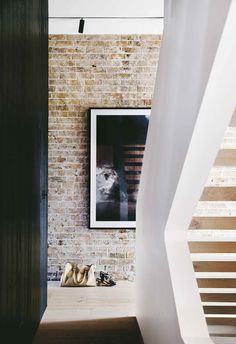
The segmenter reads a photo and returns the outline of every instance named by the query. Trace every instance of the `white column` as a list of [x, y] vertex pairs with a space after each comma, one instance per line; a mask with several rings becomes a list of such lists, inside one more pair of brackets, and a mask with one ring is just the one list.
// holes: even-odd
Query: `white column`
[[203, 188], [236, 104], [236, 46], [235, 42], [236, 22], [236, 0], [171, 0], [166, 1], [165, 14], [164, 34], [152, 109], [137, 207], [137, 316], [145, 344], [208, 344], [212, 343], [208, 333], [187, 242], [187, 230]]

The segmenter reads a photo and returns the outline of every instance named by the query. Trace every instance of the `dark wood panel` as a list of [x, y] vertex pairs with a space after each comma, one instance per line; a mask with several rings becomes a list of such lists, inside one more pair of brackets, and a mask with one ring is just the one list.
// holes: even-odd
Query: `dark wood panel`
[[236, 199], [236, 187], [205, 187], [201, 196], [200, 201], [235, 201]]
[[225, 294], [221, 293], [202, 293], [200, 294], [202, 302], [236, 302], [236, 293], [229, 293]]
[[235, 326], [236, 324], [236, 318], [225, 318], [221, 317], [223, 318], [207, 318], [206, 320], [208, 325], [224, 325]]
[[236, 314], [236, 306], [203, 306], [204, 312], [206, 314]]
[[18, 1], [1, 0], [0, 7], [1, 38], [0, 43], [0, 73], [1, 77], [0, 106], [0, 131], [1, 149], [0, 160], [1, 164], [0, 179], [0, 213], [0, 246], [1, 268], [0, 301], [0, 318], [1, 336], [4, 337], [4, 332], [7, 332], [7, 342], [12, 343], [12, 337], [16, 337], [20, 343], [31, 343], [33, 334], [46, 305], [46, 249], [47, 227], [47, 102], [48, 39], [47, 34], [48, 18], [48, 5], [47, 0], [26, 0]]
[[205, 261], [202, 261], [198, 262], [193, 262], [194, 268], [196, 272], [236, 272], [236, 262], [231, 262], [233, 261], [227, 262], [229, 261], [223, 262]]
[[189, 242], [189, 246], [191, 254], [192, 253], [236, 253], [236, 242]]
[[191, 222], [189, 229], [217, 229], [236, 230], [236, 217], [194, 217]]
[[214, 165], [215, 166], [236, 166], [236, 150], [234, 149], [224, 149], [220, 150], [215, 160]]
[[236, 279], [197, 279], [198, 287], [201, 288], [236, 288]]

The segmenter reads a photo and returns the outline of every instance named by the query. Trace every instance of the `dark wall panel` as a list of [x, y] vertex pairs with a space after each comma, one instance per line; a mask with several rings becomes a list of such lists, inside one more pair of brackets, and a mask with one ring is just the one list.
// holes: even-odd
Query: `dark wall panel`
[[47, 208], [47, 116], [48, 44], [47, 29], [48, 23], [48, 5], [47, 0], [0, 0], [0, 150], [0, 264], [1, 268], [0, 289], [0, 321], [1, 331], [7, 331], [9, 344], [16, 336], [24, 343], [32, 343], [32, 335], [42, 315], [46, 305], [46, 274]]

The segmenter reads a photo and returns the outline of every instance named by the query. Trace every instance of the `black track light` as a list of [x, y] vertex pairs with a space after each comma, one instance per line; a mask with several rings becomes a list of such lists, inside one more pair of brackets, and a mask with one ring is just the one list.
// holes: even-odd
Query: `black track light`
[[84, 25], [85, 21], [83, 18], [81, 18], [79, 23], [79, 27], [78, 31], [79, 33], [83, 33], [84, 29]]

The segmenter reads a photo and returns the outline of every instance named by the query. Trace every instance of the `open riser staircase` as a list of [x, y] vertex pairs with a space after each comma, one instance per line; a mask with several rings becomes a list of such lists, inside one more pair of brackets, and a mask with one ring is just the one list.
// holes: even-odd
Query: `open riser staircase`
[[198, 286], [206, 319], [212, 338], [220, 343], [236, 343], [236, 114], [235, 112], [225, 134], [224, 139], [197, 207], [196, 211], [189, 228], [188, 238], [190, 251], [195, 271]]

